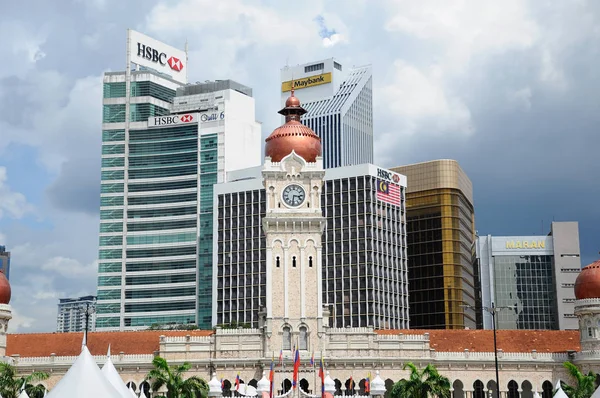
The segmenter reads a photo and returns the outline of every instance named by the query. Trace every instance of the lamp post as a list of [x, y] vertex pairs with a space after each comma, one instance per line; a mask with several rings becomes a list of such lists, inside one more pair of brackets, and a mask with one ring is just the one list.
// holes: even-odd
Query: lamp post
[[95, 312], [95, 311], [94, 307], [90, 308], [90, 304], [91, 303], [87, 302], [84, 310], [82, 311], [81, 307], [80, 309], [79, 307], [79, 312], [83, 312], [85, 319], [84, 340], [87, 345], [87, 336], [89, 328], [89, 319], [91, 315], [91, 314]]
[[[500, 398], [499, 389], [500, 388], [499, 381], [499, 371], [497, 351], [497, 340], [496, 315], [500, 310], [505, 309], [511, 309], [514, 307], [496, 307], [494, 303], [492, 302], [490, 307], [480, 307], [485, 311], [491, 314], [492, 318], [493, 328], [494, 356], [495, 362], [496, 390], [496, 398]], [[462, 307], [473, 309], [475, 311], [479, 310], [475, 307], [470, 305], [462, 305]]]

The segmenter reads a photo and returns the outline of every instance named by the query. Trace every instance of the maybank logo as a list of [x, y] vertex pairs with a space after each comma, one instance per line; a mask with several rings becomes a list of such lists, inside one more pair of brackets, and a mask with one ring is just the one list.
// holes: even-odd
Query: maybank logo
[[535, 241], [507, 241], [506, 244], [506, 249], [544, 249], [545, 247], [545, 241], [542, 240], [538, 241], [533, 240]]
[[331, 83], [332, 79], [331, 72], [330, 72], [319, 75], [317, 75], [295, 80], [291, 81], [287, 81], [282, 83], [282, 92], [286, 92], [291, 91], [292, 87], [292, 82], [294, 90], [302, 89], [308, 87]]

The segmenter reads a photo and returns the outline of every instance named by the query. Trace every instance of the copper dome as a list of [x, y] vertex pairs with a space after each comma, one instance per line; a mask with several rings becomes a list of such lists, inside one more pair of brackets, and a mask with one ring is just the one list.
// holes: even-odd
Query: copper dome
[[9, 282], [6, 276], [5, 276], [4, 272], [0, 271], [0, 304], [9, 304], [11, 297], [11, 287]]
[[590, 264], [582, 269], [576, 280], [574, 289], [576, 298], [577, 299], [600, 298], [600, 259]]
[[300, 118], [307, 111], [301, 105], [299, 99], [294, 96], [294, 92], [292, 89], [291, 96], [286, 100], [285, 107], [278, 112], [285, 116], [286, 123], [274, 130], [266, 140], [265, 151], [265, 156], [271, 157], [271, 162], [279, 162], [293, 151], [300, 156], [307, 162], [315, 162], [317, 157], [321, 155], [321, 144], [320, 139], [314, 132], [314, 131], [300, 122]]

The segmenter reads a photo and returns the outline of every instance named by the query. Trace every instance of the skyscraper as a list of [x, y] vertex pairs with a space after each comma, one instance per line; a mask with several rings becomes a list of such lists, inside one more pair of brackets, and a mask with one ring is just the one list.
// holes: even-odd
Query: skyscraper
[[[577, 318], [574, 312], [575, 295], [573, 290], [576, 278], [581, 273], [578, 222], [551, 222], [551, 232], [546, 236], [481, 236], [477, 238], [477, 253], [482, 283], [482, 304], [488, 307], [493, 303], [498, 307], [509, 307], [513, 309], [500, 311], [497, 317], [498, 329], [549, 329], [574, 330], [578, 328]], [[483, 316], [483, 328], [492, 329], [491, 315], [484, 311]]]
[[479, 320], [475, 310], [462, 305], [475, 306], [479, 304], [478, 270], [476, 266], [473, 194], [472, 183], [456, 161], [444, 159], [397, 167], [390, 169], [396, 172], [407, 176], [407, 222], [409, 293], [411, 317], [411, 328], [420, 329], [451, 329], [476, 328]]
[[87, 325], [89, 331], [95, 331], [95, 323], [96, 311], [95, 313], [96, 300], [96, 296], [82, 296], [84, 297], [59, 299], [57, 321], [57, 332], [79, 332], [84, 331]]
[[[251, 89], [233, 81], [227, 80], [184, 86], [160, 71], [140, 67], [131, 72], [129, 64], [127, 72], [105, 73], [102, 167], [101, 210], [97, 319], [97, 328], [107, 330], [144, 328], [154, 324], [195, 324], [203, 328], [211, 327], [212, 267], [212, 220], [213, 184], [224, 181], [227, 171], [260, 165], [260, 126], [254, 119], [254, 102]], [[168, 69], [174, 57], [171, 48], [137, 33], [130, 42], [131, 54], [138, 48], [157, 50], [157, 63], [164, 59]], [[187, 67], [179, 55], [175, 64], [176, 73]]]
[[283, 105], [292, 87], [296, 90], [295, 95], [301, 100], [307, 112], [302, 119], [302, 123], [311, 128], [321, 138], [323, 163], [325, 168], [329, 168], [368, 163], [373, 163], [373, 120], [372, 87], [372, 69], [370, 65], [345, 70], [334, 58], [323, 60], [291, 67], [287, 66], [281, 70], [282, 91], [281, 100]]
[[10, 279], [10, 260], [11, 256], [10, 252], [6, 251], [6, 247], [2, 244], [0, 247], [0, 270], [5, 274], [7, 279]]

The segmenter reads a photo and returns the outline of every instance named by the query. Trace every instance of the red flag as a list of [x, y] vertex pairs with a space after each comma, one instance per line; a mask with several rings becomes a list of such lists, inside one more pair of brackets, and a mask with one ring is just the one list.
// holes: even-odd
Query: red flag
[[295, 355], [294, 363], [293, 376], [293, 388], [296, 388], [300, 364], [299, 350], [296, 350]]
[[349, 391], [353, 391], [354, 386], [353, 377], [351, 376], [349, 380], [349, 384], [348, 389]]
[[370, 384], [371, 374], [370, 371], [365, 381], [365, 393], [370, 393]]
[[237, 391], [239, 390], [240, 382], [239, 372], [236, 377], [235, 384], [236, 388], [234, 389]]

